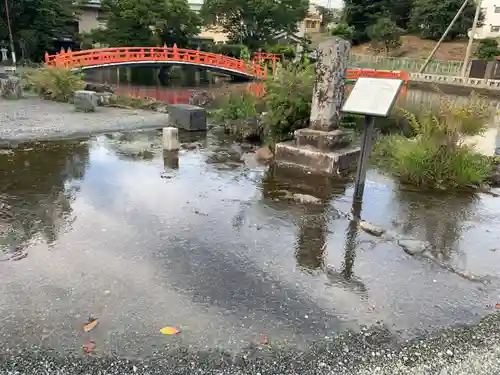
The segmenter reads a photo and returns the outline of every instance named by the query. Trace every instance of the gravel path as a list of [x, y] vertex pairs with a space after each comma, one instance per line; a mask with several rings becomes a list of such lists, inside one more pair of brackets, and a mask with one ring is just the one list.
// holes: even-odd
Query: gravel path
[[155, 358], [145, 360], [123, 359], [112, 356], [88, 356], [87, 358], [60, 353], [35, 350], [5, 350], [0, 355], [0, 373], [5, 374], [61, 374], [106, 374], [110, 375], [145, 374], [151, 375], [168, 374], [190, 375], [196, 374], [241, 375], [245, 374], [276, 375], [280, 374], [301, 375], [437, 375], [489, 375], [500, 374], [500, 314], [494, 314], [484, 318], [478, 325], [464, 328], [447, 329], [431, 337], [424, 337], [403, 343], [397, 343], [386, 336], [387, 331], [383, 327], [369, 329], [358, 333], [348, 332], [320, 343], [314, 343], [305, 351], [299, 351], [293, 348], [255, 345], [235, 355], [217, 350], [212, 350], [204, 352], [194, 351], [188, 348], [161, 353]]
[[168, 114], [158, 113], [142, 110], [133, 110], [99, 107], [97, 112], [93, 113], [76, 112], [72, 105], [42, 100], [37, 98], [29, 97], [16, 101], [0, 100], [0, 147], [8, 147], [22, 142], [75, 138], [84, 137], [90, 134], [141, 129], [148, 129], [161, 128], [167, 124]]

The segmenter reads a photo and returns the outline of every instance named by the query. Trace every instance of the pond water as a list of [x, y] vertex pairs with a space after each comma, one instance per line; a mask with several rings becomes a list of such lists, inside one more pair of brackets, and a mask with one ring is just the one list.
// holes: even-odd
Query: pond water
[[[403, 190], [373, 169], [369, 174], [362, 211], [364, 219], [408, 237], [431, 242], [433, 259], [410, 256], [392, 241], [379, 241], [354, 227], [344, 215], [351, 209], [352, 182], [319, 178], [255, 164], [251, 146], [237, 145], [213, 131], [205, 135], [181, 135], [190, 145], [176, 156], [162, 152], [160, 132], [147, 132], [105, 135], [79, 141], [50, 143], [0, 155], [0, 220], [1, 224], [0, 341], [2, 348], [24, 348], [34, 345], [80, 353], [82, 344], [90, 339], [96, 343], [96, 353], [141, 357], [164, 354], [167, 348], [182, 346], [238, 350], [267, 336], [272, 343], [302, 346], [312, 340], [323, 339], [347, 328], [359, 329], [360, 325], [383, 324], [394, 337], [404, 338], [449, 325], [477, 322], [499, 300], [500, 252], [500, 199], [489, 196], [431, 195]], [[283, 191], [314, 195], [322, 200], [321, 204], [302, 204], [283, 199]], [[160, 335], [159, 330], [166, 326], [178, 327], [182, 332], [175, 337]], [[90, 333], [83, 333], [82, 327], [91, 315], [100, 322]]]

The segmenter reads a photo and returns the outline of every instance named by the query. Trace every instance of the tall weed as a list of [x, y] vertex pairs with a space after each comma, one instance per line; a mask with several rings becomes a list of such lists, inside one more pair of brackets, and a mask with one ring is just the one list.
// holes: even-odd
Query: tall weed
[[63, 102], [68, 102], [73, 101], [74, 91], [81, 90], [85, 87], [85, 83], [83, 79], [83, 74], [73, 72], [69, 69], [63, 68], [47, 68], [37, 70], [25, 77], [27, 82], [26, 86], [33, 90], [42, 97], [48, 99]]

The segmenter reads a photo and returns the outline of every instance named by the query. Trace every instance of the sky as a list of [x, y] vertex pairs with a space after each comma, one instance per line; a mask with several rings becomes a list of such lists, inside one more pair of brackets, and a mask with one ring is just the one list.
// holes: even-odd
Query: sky
[[331, 3], [331, 7], [334, 8], [341, 8], [342, 6], [342, 0], [330, 0], [332, 1], [326, 0], [311, 0], [311, 3], [314, 3], [318, 5], [327, 6], [329, 2]]

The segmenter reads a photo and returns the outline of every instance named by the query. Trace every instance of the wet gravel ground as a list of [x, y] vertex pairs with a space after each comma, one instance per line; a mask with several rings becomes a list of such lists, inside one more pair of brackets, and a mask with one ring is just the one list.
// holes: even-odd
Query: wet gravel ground
[[[426, 258], [413, 257], [391, 242], [378, 242], [338, 213], [350, 211], [352, 188], [347, 181], [329, 187], [328, 181], [293, 177], [255, 164], [251, 147], [229, 143], [212, 133], [186, 141], [178, 157], [162, 152], [159, 131], [99, 136], [88, 141], [49, 143], [0, 154], [0, 230], [7, 229], [9, 236], [0, 236], [0, 350], [0, 374], [437, 374], [495, 374], [498, 369], [499, 314], [491, 314], [498, 299], [498, 208], [499, 200], [492, 197], [435, 197], [396, 190], [385, 178], [370, 171], [362, 217], [393, 230], [430, 241], [437, 258], [464, 271], [457, 274]], [[316, 204], [289, 201], [283, 191], [316, 196]], [[81, 329], [90, 315], [100, 319], [96, 328], [87, 334]], [[182, 330], [177, 336], [162, 336], [158, 330], [169, 324]], [[441, 329], [462, 323], [471, 324], [468, 328]], [[84, 353], [83, 346], [94, 343], [90, 356]], [[477, 281], [462, 275], [478, 275]]]
[[5, 352], [0, 355], [0, 371], [4, 374], [62, 374], [117, 374], [213, 374], [221, 375], [258, 374], [263, 375], [294, 374], [342, 375], [401, 374], [415, 375], [426, 374], [487, 375], [500, 373], [500, 313], [489, 315], [475, 326], [443, 330], [434, 336], [417, 338], [411, 341], [401, 342], [394, 341], [383, 327], [362, 328], [361, 332], [357, 333], [346, 331], [334, 337], [319, 341], [300, 351], [293, 348], [270, 345], [255, 345], [235, 354], [215, 350], [202, 352], [184, 348], [160, 354], [153, 358], [141, 360], [135, 360], [113, 357], [84, 357], [60, 354], [36, 349]]
[[95, 113], [76, 112], [73, 106], [68, 104], [42, 100], [38, 98], [29, 96], [23, 99], [15, 101], [0, 100], [0, 148], [26, 141], [39, 140], [37, 141], [76, 138], [96, 133], [164, 127], [167, 123], [167, 114], [146, 111], [99, 107]]

